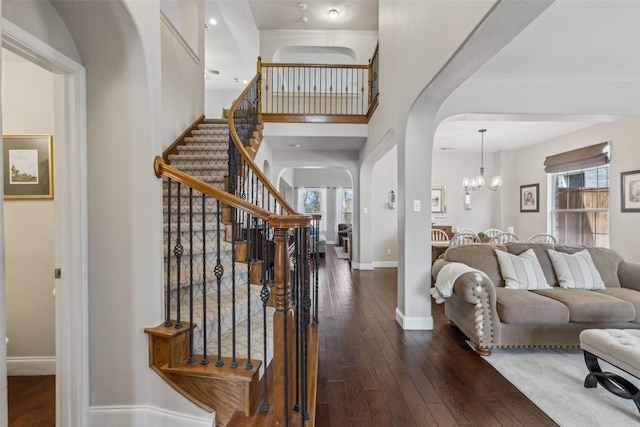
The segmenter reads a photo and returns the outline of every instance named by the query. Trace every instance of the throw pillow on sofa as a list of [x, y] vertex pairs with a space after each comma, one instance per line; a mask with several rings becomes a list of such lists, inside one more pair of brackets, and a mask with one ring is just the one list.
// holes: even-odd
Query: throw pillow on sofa
[[499, 250], [495, 250], [496, 255], [500, 266], [501, 273], [505, 282], [506, 289], [521, 289], [526, 290], [551, 289], [546, 280], [543, 271], [533, 249], [529, 249], [519, 255], [512, 254]]
[[593, 290], [605, 288], [604, 282], [595, 266], [588, 250], [583, 250], [572, 254], [562, 253], [549, 249], [548, 252], [554, 268], [560, 286], [564, 288]]

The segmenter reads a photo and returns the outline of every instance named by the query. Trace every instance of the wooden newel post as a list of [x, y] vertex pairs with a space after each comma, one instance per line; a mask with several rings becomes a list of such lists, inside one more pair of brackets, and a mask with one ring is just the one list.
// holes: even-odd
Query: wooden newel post
[[308, 226], [312, 218], [306, 215], [286, 216], [274, 215], [268, 219], [274, 230], [275, 251], [274, 260], [274, 272], [275, 284], [273, 288], [275, 295], [275, 311], [273, 324], [274, 344], [274, 356], [272, 361], [274, 394], [272, 400], [276, 425], [283, 425], [286, 417], [290, 422], [293, 415], [293, 407], [296, 401], [296, 361], [295, 357], [296, 343], [295, 333], [296, 329], [295, 307], [292, 305], [290, 289], [292, 285], [289, 251], [289, 245], [287, 233], [288, 229], [301, 226]]
[[285, 414], [291, 410], [286, 406], [290, 404], [285, 397], [286, 390], [285, 383], [285, 368], [289, 361], [287, 360], [288, 352], [285, 346], [285, 323], [286, 309], [287, 306], [285, 284], [287, 273], [289, 269], [288, 257], [287, 228], [274, 228], [275, 251], [274, 252], [274, 268], [275, 284], [272, 289], [275, 293], [275, 305], [276, 311], [274, 315], [273, 328], [274, 339], [273, 376], [274, 392], [272, 400], [275, 418], [277, 424], [284, 425]]

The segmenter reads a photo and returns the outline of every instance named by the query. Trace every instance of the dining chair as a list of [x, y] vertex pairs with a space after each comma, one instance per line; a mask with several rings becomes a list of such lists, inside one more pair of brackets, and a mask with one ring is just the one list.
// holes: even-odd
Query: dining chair
[[448, 241], [449, 239], [448, 235], [442, 230], [440, 229], [431, 229], [431, 237], [432, 241]]
[[480, 238], [475, 233], [469, 232], [459, 232], [449, 241], [449, 246], [455, 246], [473, 243], [481, 243]]
[[503, 233], [503, 231], [499, 229], [491, 228], [488, 229], [483, 232], [487, 235], [487, 237], [491, 238], [499, 234]]
[[528, 241], [538, 243], [556, 244], [556, 239], [553, 235], [545, 233], [539, 233], [529, 237]]
[[455, 234], [465, 233], [477, 234], [476, 235], [478, 234], [473, 231], [474, 230], [468, 229], [461, 229]]
[[492, 237], [489, 243], [502, 244], [513, 241], [519, 241], [520, 239], [516, 234], [512, 233], [501, 233], [497, 235], [493, 237]]

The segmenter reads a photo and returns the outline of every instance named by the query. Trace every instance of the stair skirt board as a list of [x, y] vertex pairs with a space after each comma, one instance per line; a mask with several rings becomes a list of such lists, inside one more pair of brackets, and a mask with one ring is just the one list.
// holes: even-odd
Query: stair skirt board
[[152, 406], [134, 405], [128, 405], [126, 406], [93, 406], [89, 408], [89, 424], [93, 427], [133, 426], [138, 427], [215, 427], [215, 413], [202, 417], [190, 415]]

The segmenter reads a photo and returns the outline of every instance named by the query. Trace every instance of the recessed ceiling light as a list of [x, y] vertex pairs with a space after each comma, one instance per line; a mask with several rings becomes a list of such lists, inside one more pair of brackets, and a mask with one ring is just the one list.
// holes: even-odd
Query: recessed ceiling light
[[213, 18], [210, 18], [208, 22], [209, 22], [209, 24], [214, 26], [217, 25], [217, 20]]
[[307, 9], [307, 5], [305, 3], [301, 3], [300, 2], [299, 7], [301, 10], [305, 10]]
[[328, 15], [330, 19], [334, 20], [338, 19], [339, 15], [339, 11], [337, 9], [333, 8], [328, 11]]
[[442, 151], [455, 150], [455, 148], [451, 147], [443, 147], [439, 149]]
[[306, 17], [302, 17], [301, 20], [301, 22], [306, 23], [308, 22], [308, 18]]
[[243, 84], [247, 84], [249, 82], [245, 79], [243, 80], [242, 81]]
[[289, 144], [290, 147], [295, 148], [300, 148], [301, 146], [301, 144], [297, 143], [296, 143]]

